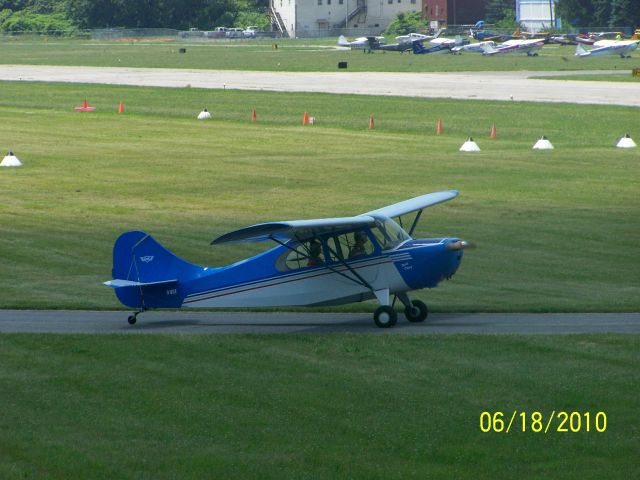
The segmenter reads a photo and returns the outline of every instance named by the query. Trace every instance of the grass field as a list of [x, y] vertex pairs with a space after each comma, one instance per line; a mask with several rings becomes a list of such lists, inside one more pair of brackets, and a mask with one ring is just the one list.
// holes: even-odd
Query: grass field
[[[0, 335], [0, 477], [7, 480], [29, 478], [69, 479], [188, 478], [328, 478], [396, 479], [417, 478], [561, 478], [565, 479], [634, 478], [638, 468], [640, 375], [638, 369], [640, 336], [606, 335], [555, 336], [441, 336], [393, 337], [362, 335], [256, 336], [140, 336]], [[545, 426], [553, 411], [582, 412], [580, 432], [557, 432], [560, 422], [552, 421], [546, 434], [530, 422], [530, 413], [542, 412]], [[509, 433], [480, 432], [481, 412], [505, 412], [505, 429], [514, 410], [518, 413]], [[606, 432], [597, 433], [593, 417], [602, 410], [607, 416]], [[526, 432], [522, 432], [520, 412], [527, 412]], [[586, 432], [585, 412], [591, 415], [590, 432]]]
[[[0, 41], [0, 64], [30, 64], [146, 67], [283, 71], [337, 71], [337, 62], [348, 61], [348, 71], [389, 71], [408, 72], [526, 70], [538, 71], [553, 70], [629, 70], [640, 67], [640, 53], [634, 53], [633, 59], [621, 59], [615, 56], [582, 59], [574, 58], [575, 46], [546, 45], [537, 57], [528, 57], [524, 54], [487, 57], [478, 54], [446, 55], [413, 55], [408, 53], [380, 52], [370, 55], [358, 50], [336, 49], [336, 38], [321, 39], [277, 40], [278, 48], [273, 48], [274, 41], [258, 40], [252, 41], [197, 43], [119, 41], [4, 39]], [[186, 54], [178, 53], [181, 48], [186, 48]]]
[[[143, 228], [176, 253], [199, 264], [220, 265], [256, 252], [256, 246], [209, 247], [210, 239], [228, 230], [267, 220], [352, 215], [429, 191], [458, 188], [462, 196], [425, 213], [418, 235], [455, 235], [476, 242], [453, 281], [420, 295], [434, 311], [638, 311], [640, 300], [640, 220], [638, 152], [612, 148], [624, 132], [640, 139], [637, 108], [420, 99], [4, 82], [0, 84], [0, 150], [14, 149], [25, 166], [0, 172], [0, 308], [118, 308], [116, 298], [101, 282], [110, 278], [112, 241], [124, 230]], [[231, 336], [0, 335], [0, 479], [345, 478], [560, 478], [567, 479], [634, 478], [638, 473], [640, 386], [639, 335], [498, 336], [270, 335]], [[608, 59], [579, 64], [560, 50], [546, 50], [537, 58], [484, 59], [477, 57], [414, 57], [313, 50], [294, 42], [281, 46], [216, 47], [187, 45], [187, 55], [177, 55], [177, 45], [97, 44], [93, 42], [0, 42], [0, 63], [332, 70], [338, 60], [349, 60], [349, 70], [510, 69], [612, 68], [632, 64]], [[548, 421], [552, 412], [566, 411], [592, 415], [591, 431], [559, 432], [557, 419], [546, 433], [532, 431], [531, 414], [538, 410]], [[480, 432], [480, 414], [504, 411], [505, 423], [515, 410], [518, 415], [510, 433]], [[470, 156], [457, 150], [469, 134], [477, 140], [483, 151]], [[553, 152], [533, 152], [530, 147], [543, 134], [557, 147]], [[607, 414], [607, 431], [598, 434], [593, 420], [598, 411]], [[99, 109], [88, 115], [72, 111], [85, 98]], [[194, 117], [205, 105], [214, 113], [211, 122], [197, 122]], [[304, 110], [319, 120], [313, 128], [299, 125]], [[445, 135], [433, 135], [438, 117], [444, 121]], [[527, 412], [527, 431], [522, 433], [521, 412]], [[115, 113], [120, 99], [125, 102], [125, 115]], [[499, 137], [487, 138], [494, 122]], [[373, 112], [377, 128], [366, 129]], [[255, 107], [259, 122], [248, 121]], [[370, 303], [346, 308], [373, 308]]]
[[[640, 223], [638, 152], [612, 148], [617, 138], [627, 132], [640, 139], [636, 108], [510, 103], [180, 89], [3, 83], [0, 92], [0, 137], [3, 150], [14, 149], [26, 166], [0, 171], [0, 260], [5, 267], [0, 278], [0, 308], [118, 308], [113, 292], [100, 284], [110, 277], [112, 243], [120, 232], [143, 228], [180, 256], [203, 265], [222, 265], [256, 252], [260, 246], [209, 247], [209, 240], [228, 230], [268, 220], [352, 215], [427, 192], [455, 188], [463, 192], [457, 200], [428, 210], [418, 236], [455, 235], [478, 243], [479, 249], [468, 252], [454, 280], [420, 295], [434, 311], [638, 311], [640, 295], [639, 253]], [[470, 134], [483, 148], [479, 154], [461, 154], [457, 149]], [[532, 144], [544, 133], [557, 147], [553, 152], [531, 151]], [[91, 114], [78, 114], [71, 108], [86, 97], [99, 108]], [[194, 117], [204, 105], [213, 110], [214, 120], [200, 123]], [[318, 118], [317, 126], [300, 126], [303, 110]], [[446, 135], [434, 136], [437, 118], [443, 118]], [[375, 114], [376, 130], [366, 129], [370, 113]], [[498, 139], [488, 139], [490, 126], [496, 122]], [[126, 114], [115, 114], [120, 99], [125, 101]], [[251, 109], [257, 109], [258, 123], [249, 122]], [[372, 308], [362, 303], [348, 308]]]

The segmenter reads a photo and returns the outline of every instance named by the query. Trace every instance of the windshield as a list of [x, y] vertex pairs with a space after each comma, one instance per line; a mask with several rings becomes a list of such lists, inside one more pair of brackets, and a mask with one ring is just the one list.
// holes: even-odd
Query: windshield
[[383, 250], [391, 249], [403, 242], [411, 238], [398, 224], [391, 219], [387, 218], [388, 219], [379, 219], [376, 226], [371, 229], [372, 232], [375, 236]]

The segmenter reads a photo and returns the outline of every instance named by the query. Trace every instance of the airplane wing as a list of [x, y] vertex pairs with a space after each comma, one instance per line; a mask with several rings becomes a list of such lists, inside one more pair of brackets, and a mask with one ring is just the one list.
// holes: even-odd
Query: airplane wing
[[444, 191], [431, 193], [420, 196], [394, 204], [372, 211], [363, 214], [364, 217], [368, 216], [373, 217], [382, 216], [392, 218], [408, 214], [452, 199], [460, 194], [457, 190]]
[[293, 238], [303, 241], [324, 234], [348, 230], [354, 230], [367, 226], [371, 227], [377, 224], [379, 217], [399, 217], [449, 200], [458, 196], [459, 192], [455, 190], [449, 190], [423, 195], [353, 217], [344, 217], [304, 220], [293, 220], [272, 222], [257, 224], [227, 233], [214, 239], [211, 244], [250, 242], [258, 242], [270, 240], [286, 241]]
[[355, 217], [329, 218], [322, 219], [281, 221], [258, 224], [227, 233], [213, 240], [210, 244], [216, 244], [236, 242], [257, 242], [275, 239], [282, 241], [286, 241], [292, 238], [303, 240], [309, 239], [322, 234], [359, 228], [366, 226], [372, 226], [376, 224], [376, 219], [365, 214]]

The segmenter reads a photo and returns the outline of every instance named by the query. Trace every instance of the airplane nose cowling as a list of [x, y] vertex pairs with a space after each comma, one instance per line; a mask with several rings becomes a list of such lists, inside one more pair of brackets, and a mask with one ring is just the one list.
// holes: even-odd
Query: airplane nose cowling
[[411, 268], [399, 269], [405, 281], [411, 289], [430, 288], [435, 288], [440, 281], [451, 278], [456, 272], [461, 262], [463, 255], [463, 250], [467, 243], [457, 238], [445, 238], [441, 239], [419, 239], [408, 242], [403, 247], [409, 249], [413, 259]]

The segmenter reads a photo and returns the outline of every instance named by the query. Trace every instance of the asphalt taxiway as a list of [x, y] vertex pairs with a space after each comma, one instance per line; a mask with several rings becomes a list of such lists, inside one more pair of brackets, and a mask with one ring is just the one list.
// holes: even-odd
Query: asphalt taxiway
[[[1, 65], [0, 70], [0, 80], [114, 84], [163, 87], [187, 87], [215, 89], [228, 89], [375, 95], [409, 96], [414, 97], [573, 103], [640, 106], [640, 82], [596, 82], [531, 78], [546, 76], [615, 73], [621, 72], [569, 72], [529, 72], [525, 71], [493, 72], [425, 73], [387, 72], [283, 72], [110, 67], [22, 65]], [[625, 71], [631, 75], [631, 68]]]
[[372, 316], [366, 313], [230, 312], [151, 311], [140, 315], [136, 324], [132, 326], [127, 323], [128, 311], [68, 311], [0, 310], [0, 333], [110, 334], [232, 334], [323, 333], [424, 334], [567, 334], [590, 333], [629, 333], [640, 334], [640, 313], [568, 313], [564, 314], [502, 313], [449, 313], [431, 314], [426, 323], [410, 324], [400, 315], [396, 326], [389, 329], [379, 329], [373, 324]]

